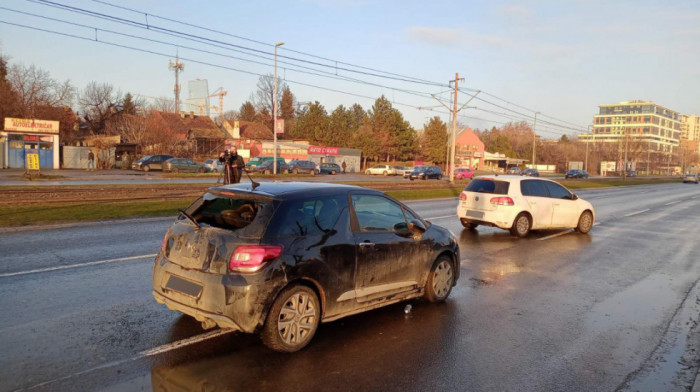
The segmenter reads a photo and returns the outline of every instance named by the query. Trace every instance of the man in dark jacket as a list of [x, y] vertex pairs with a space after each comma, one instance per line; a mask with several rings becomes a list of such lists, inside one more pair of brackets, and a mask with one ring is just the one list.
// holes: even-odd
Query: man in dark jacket
[[226, 153], [222, 153], [219, 159], [224, 165], [225, 169], [225, 184], [239, 183], [242, 175], [242, 171], [245, 166], [245, 164], [242, 157], [237, 154], [236, 147], [232, 147], [231, 150], [227, 150]]

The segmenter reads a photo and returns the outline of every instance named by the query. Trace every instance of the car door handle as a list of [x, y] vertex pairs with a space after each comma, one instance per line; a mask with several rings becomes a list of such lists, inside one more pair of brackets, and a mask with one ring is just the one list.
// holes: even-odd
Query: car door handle
[[374, 243], [368, 242], [363, 242], [359, 244], [361, 248], [362, 247], [370, 247], [375, 245]]

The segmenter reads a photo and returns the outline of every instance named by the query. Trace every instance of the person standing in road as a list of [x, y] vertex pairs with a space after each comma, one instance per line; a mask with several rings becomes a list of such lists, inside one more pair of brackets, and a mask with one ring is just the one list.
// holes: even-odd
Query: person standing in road
[[94, 153], [90, 149], [88, 156], [87, 171], [93, 170], [94, 172], [95, 168], [95, 164], [94, 160], [95, 158]]
[[245, 166], [245, 164], [242, 157], [238, 155], [236, 147], [233, 147], [220, 156], [219, 160], [224, 163], [225, 169], [225, 184], [239, 183], [242, 175], [242, 171]]
[[346, 168], [347, 166], [345, 161], [343, 161], [341, 165], [343, 175], [344, 174], [346, 173]]

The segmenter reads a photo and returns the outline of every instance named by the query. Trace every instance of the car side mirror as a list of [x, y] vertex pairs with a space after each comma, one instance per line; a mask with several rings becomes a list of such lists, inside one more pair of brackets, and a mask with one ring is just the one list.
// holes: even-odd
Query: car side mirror
[[572, 193], [571, 195], [571, 199], [573, 200], [577, 200], [578, 198], [578, 196], [577, 195]]
[[408, 229], [411, 233], [415, 233], [417, 232], [422, 234], [423, 233], [427, 230], [424, 224], [420, 220], [416, 219], [413, 219], [408, 225]]

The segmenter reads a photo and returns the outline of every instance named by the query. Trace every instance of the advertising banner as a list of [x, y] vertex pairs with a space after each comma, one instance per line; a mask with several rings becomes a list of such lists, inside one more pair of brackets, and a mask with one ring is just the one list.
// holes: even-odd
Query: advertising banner
[[327, 155], [338, 155], [339, 151], [339, 147], [334, 147], [314, 146], [310, 145], [308, 149], [308, 154]]
[[30, 119], [8, 118], [6, 116], [4, 123], [4, 131], [34, 133], [57, 134], [59, 133], [59, 122], [57, 121]]

